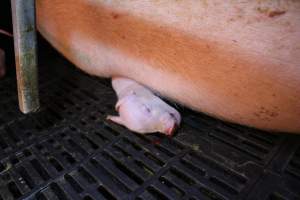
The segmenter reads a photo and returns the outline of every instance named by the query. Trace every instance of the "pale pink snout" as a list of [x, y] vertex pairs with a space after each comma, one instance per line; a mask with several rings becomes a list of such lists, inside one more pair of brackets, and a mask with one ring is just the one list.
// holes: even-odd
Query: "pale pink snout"
[[163, 124], [164, 130], [162, 132], [169, 136], [172, 136], [176, 130], [179, 126], [181, 120], [180, 117], [179, 112], [178, 114], [177, 111], [173, 113], [166, 113], [163, 115], [161, 120]]

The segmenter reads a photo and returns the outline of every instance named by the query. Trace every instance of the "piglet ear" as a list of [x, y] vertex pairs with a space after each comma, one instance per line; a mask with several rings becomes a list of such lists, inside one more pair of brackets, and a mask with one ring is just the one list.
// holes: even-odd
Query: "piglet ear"
[[118, 113], [119, 111], [119, 109], [122, 103], [123, 102], [119, 100], [116, 104], [115, 107], [115, 109]]
[[133, 96], [129, 96], [131, 95], [127, 96], [126, 96], [118, 100], [115, 106], [115, 109], [118, 113], [119, 111], [119, 110], [122, 105], [123, 104], [129, 101], [132, 101], [133, 100]]
[[126, 100], [127, 99], [125, 96], [125, 98], [118, 100], [118, 101], [115, 106], [115, 109], [118, 113], [121, 106]]
[[118, 113], [119, 111], [120, 105], [118, 104], [115, 105], [115, 109]]

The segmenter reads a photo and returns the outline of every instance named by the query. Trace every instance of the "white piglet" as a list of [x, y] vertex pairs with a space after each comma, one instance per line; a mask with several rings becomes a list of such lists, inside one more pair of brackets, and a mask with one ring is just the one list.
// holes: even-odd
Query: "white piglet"
[[149, 133], [159, 132], [171, 136], [179, 125], [181, 120], [180, 114], [173, 108], [167, 104], [158, 97], [153, 94], [149, 89], [130, 79], [125, 78], [121, 77], [116, 77], [112, 79], [112, 84], [115, 91], [118, 97], [118, 101], [115, 107], [118, 112], [119, 112], [119, 116], [108, 116], [107, 119], [122, 125], [133, 131], [144, 134]]

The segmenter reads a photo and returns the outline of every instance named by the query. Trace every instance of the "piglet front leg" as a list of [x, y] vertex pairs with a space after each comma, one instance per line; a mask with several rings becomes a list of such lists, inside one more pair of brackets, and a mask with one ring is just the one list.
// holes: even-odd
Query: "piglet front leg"
[[133, 131], [144, 134], [148, 133], [159, 132], [168, 135], [172, 135], [180, 123], [181, 117], [177, 110], [167, 104], [158, 97], [152, 93], [149, 89], [134, 81], [133, 80], [121, 77], [116, 77], [112, 79], [112, 84], [115, 91], [118, 97], [118, 101], [116, 105], [116, 109], [119, 113], [119, 116], [109, 116], [106, 118], [124, 126]]

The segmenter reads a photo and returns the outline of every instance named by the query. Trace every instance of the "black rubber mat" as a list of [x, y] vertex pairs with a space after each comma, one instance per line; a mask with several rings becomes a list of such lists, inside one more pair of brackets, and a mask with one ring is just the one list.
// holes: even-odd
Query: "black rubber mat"
[[47, 45], [43, 45], [40, 49], [40, 83], [42, 108], [40, 112], [32, 115], [23, 115], [18, 111], [15, 78], [12, 71], [0, 84], [0, 200], [20, 199], [59, 200], [138, 199], [168, 199], [209, 200], [260, 199], [277, 200], [300, 199], [300, 137], [295, 135], [277, 135], [227, 123], [214, 119], [202, 114], [193, 112], [185, 108], [178, 108], [183, 116], [183, 124], [173, 139], [156, 134], [145, 136], [137, 135], [122, 127], [104, 120], [107, 114], [113, 114], [116, 98], [108, 80], [91, 77], [79, 71]]

